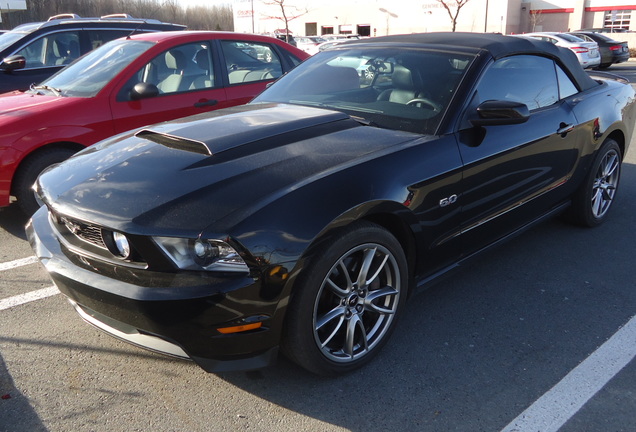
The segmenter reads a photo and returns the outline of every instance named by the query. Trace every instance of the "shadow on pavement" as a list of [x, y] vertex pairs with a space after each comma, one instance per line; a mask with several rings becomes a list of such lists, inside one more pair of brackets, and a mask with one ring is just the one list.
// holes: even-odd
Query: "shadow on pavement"
[[632, 228], [636, 221], [636, 166], [628, 162], [623, 165], [622, 191], [606, 224], [592, 229], [573, 227], [557, 219], [544, 223], [492, 251], [432, 288], [411, 298], [391, 340], [377, 358], [365, 367], [348, 375], [331, 379], [315, 377], [282, 357], [277, 366], [260, 371], [238, 374], [219, 374], [220, 378], [251, 394], [287, 409], [354, 432], [400, 430], [499, 430], [558, 382], [633, 316], [636, 292], [632, 277], [633, 269], [630, 265], [636, 234]]
[[0, 432], [36, 432], [41, 431], [46, 432], [47, 428], [44, 426], [36, 413], [31, 406], [28, 399], [16, 388], [3, 360], [0, 355]]
[[0, 209], [0, 227], [12, 235], [21, 239], [26, 240], [25, 228], [24, 228], [29, 219], [19, 208], [16, 204], [13, 204], [8, 207]]

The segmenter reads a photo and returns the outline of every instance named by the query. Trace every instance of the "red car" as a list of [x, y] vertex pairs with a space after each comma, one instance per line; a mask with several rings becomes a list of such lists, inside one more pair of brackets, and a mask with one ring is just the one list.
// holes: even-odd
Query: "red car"
[[33, 213], [38, 206], [31, 187], [38, 175], [47, 167], [65, 159], [83, 148], [113, 135], [146, 125], [246, 103], [263, 90], [268, 83], [290, 70], [308, 57], [306, 53], [274, 38], [227, 32], [191, 32], [186, 31], [145, 34], [118, 39], [90, 52], [39, 85], [33, 85], [29, 91], [8, 93], [0, 96], [0, 207], [8, 206], [13, 195], [27, 215]]

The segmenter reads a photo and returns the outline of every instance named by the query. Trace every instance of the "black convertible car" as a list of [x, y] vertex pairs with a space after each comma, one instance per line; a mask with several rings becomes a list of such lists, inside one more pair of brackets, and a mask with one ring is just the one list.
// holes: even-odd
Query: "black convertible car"
[[36, 187], [44, 205], [27, 226], [29, 241], [54, 281], [85, 320], [115, 336], [142, 347], [194, 361], [208, 371], [251, 369], [272, 364], [280, 350], [309, 371], [327, 375], [350, 371], [366, 363], [385, 345], [412, 292], [429, 284], [483, 250], [546, 218], [560, 213], [579, 225], [594, 226], [605, 221], [618, 189], [622, 159], [633, 135], [635, 91], [618, 77], [592, 77], [582, 70], [572, 52], [540, 41], [490, 34], [434, 33], [351, 41], [315, 55], [287, 74], [248, 105], [161, 124], [102, 142], [41, 175]]

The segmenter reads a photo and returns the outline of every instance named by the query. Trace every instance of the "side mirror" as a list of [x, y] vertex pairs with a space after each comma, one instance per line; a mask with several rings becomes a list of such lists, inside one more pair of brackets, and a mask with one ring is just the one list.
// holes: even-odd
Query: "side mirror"
[[508, 101], [492, 100], [484, 102], [477, 107], [475, 118], [470, 119], [470, 123], [474, 126], [505, 125], [519, 124], [527, 121], [530, 115], [527, 105], [518, 102]]
[[130, 93], [131, 100], [138, 100], [155, 97], [159, 94], [159, 90], [157, 86], [153, 84], [141, 82], [136, 84], [133, 88]]
[[11, 71], [25, 68], [26, 64], [26, 60], [24, 56], [18, 55], [13, 55], [4, 59], [0, 65], [0, 70], [7, 71], [7, 72]]

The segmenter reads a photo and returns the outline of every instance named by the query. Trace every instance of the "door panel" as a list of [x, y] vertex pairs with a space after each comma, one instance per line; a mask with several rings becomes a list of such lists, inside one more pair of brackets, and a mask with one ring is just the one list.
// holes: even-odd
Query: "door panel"
[[466, 128], [457, 135], [464, 166], [462, 204], [462, 248], [464, 254], [469, 254], [512, 232], [541, 215], [565, 198], [564, 184], [568, 181], [577, 159], [577, 138], [581, 132], [577, 120], [568, 104], [560, 99], [559, 84], [554, 63], [549, 59], [530, 56], [518, 56], [496, 61], [477, 87], [471, 110], [485, 100], [504, 100], [524, 103], [532, 110], [529, 119], [525, 123], [510, 125], [498, 125]]
[[577, 128], [563, 136], [556, 132], [564, 125], [575, 124], [576, 120], [565, 104], [533, 115], [528, 122], [520, 125], [492, 126], [483, 128], [485, 135], [479, 146], [472, 146], [465, 134], [460, 134], [460, 149], [465, 166], [464, 173], [464, 185], [462, 198], [463, 224], [462, 236], [465, 253], [469, 253], [513, 231], [520, 226], [535, 218], [562, 198], [558, 188], [566, 182], [577, 159], [578, 152], [575, 147], [575, 137], [579, 132]]
[[216, 89], [193, 91], [185, 93], [179, 93], [135, 101], [113, 101], [112, 105], [113, 117], [117, 133], [144, 126], [174, 119], [197, 114], [228, 106], [223, 88]]

